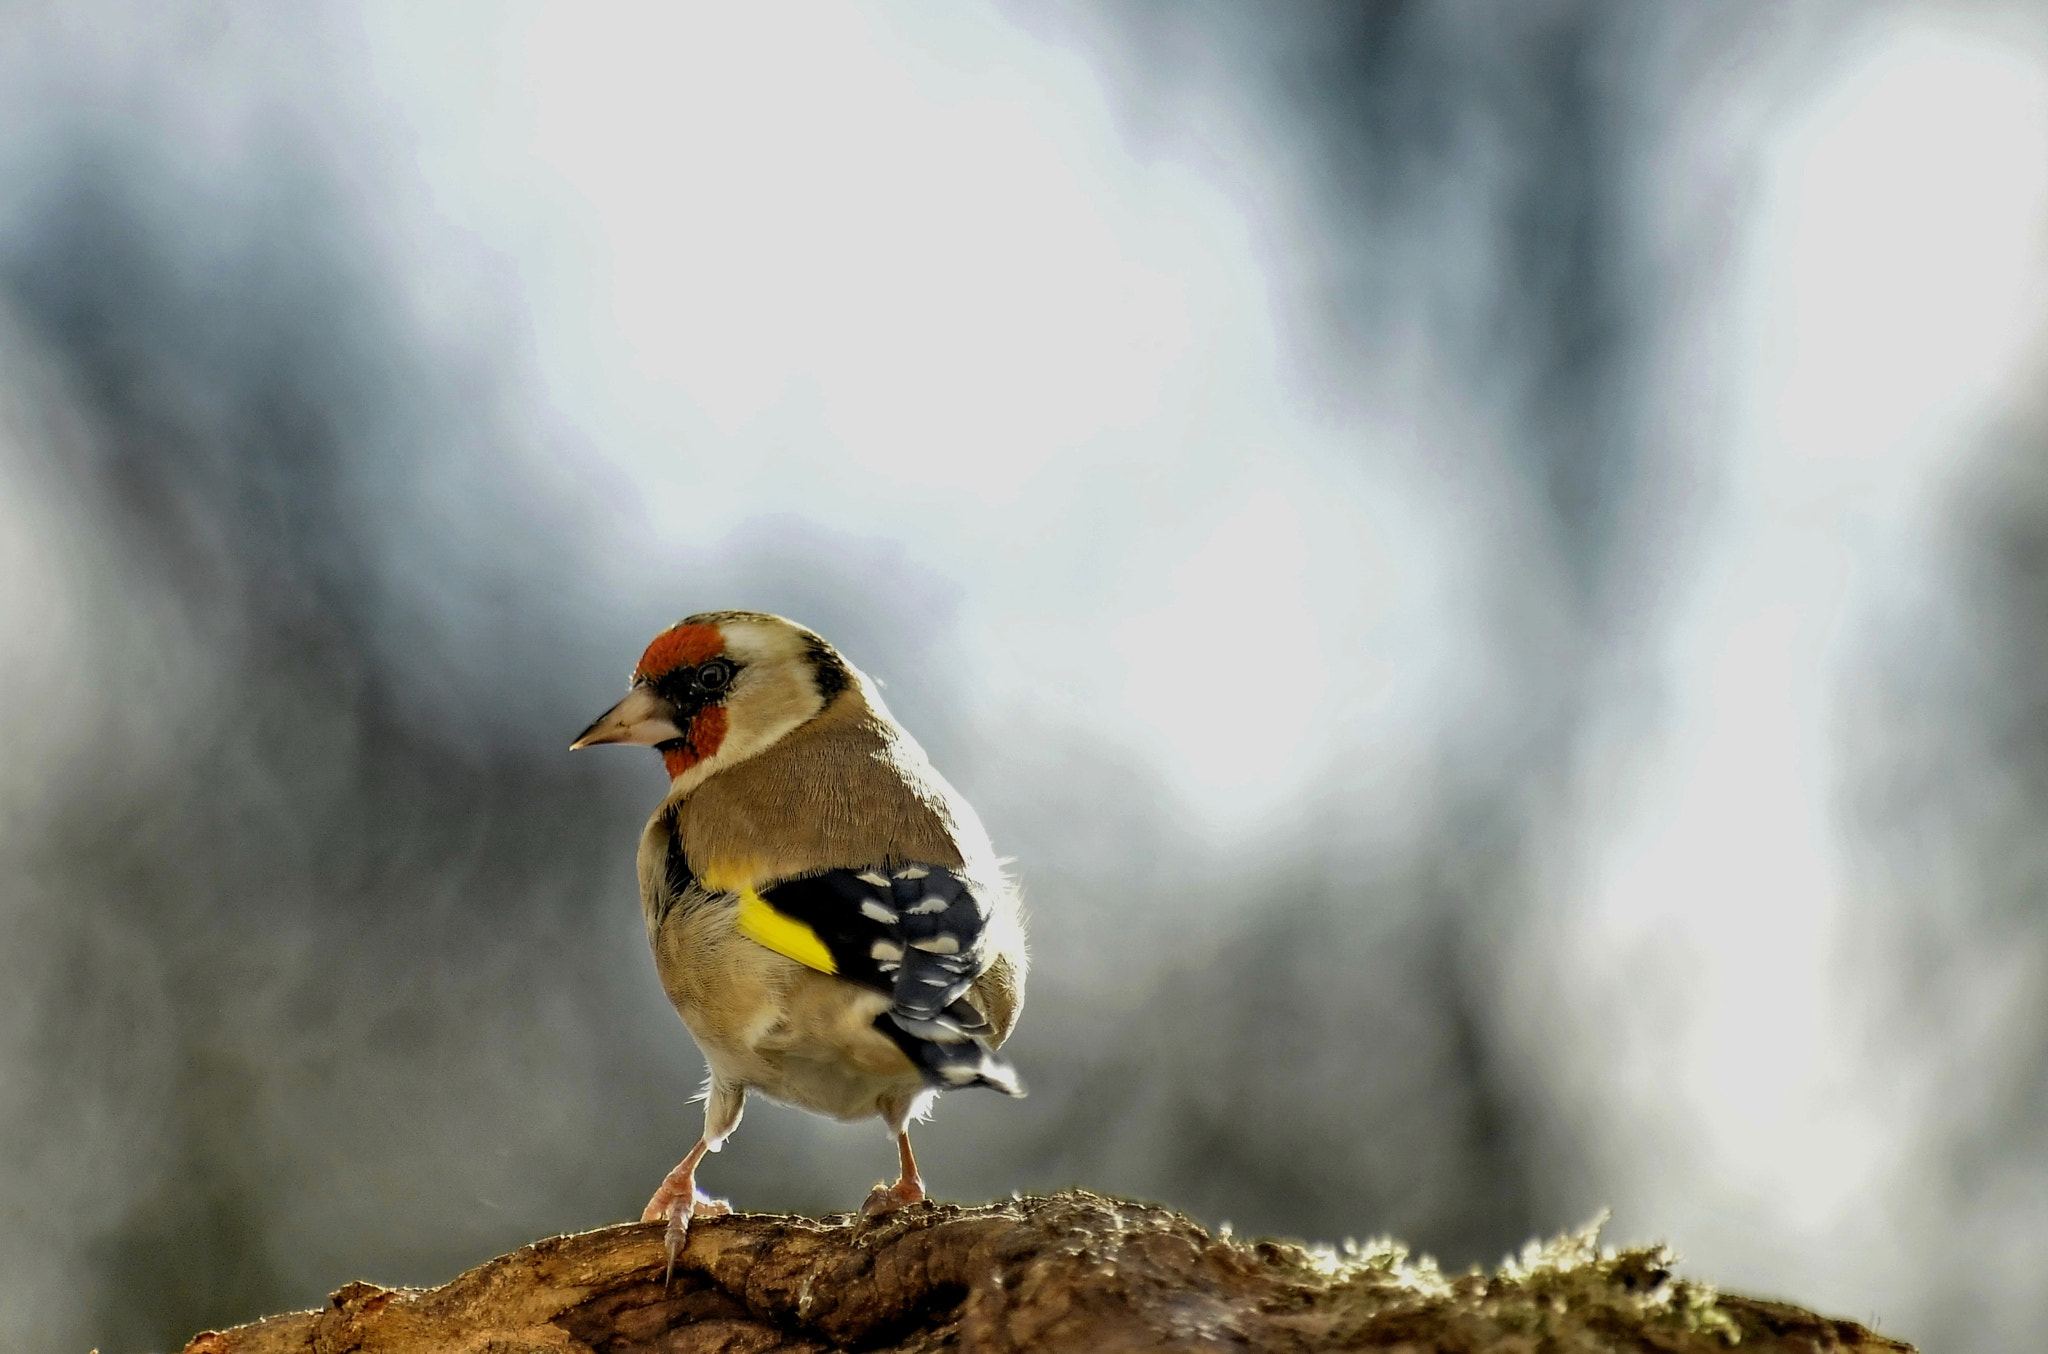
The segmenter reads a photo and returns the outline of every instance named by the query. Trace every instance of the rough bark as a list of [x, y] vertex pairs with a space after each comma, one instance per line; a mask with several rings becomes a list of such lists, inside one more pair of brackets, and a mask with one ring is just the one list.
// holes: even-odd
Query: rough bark
[[1674, 1275], [1662, 1249], [1601, 1250], [1590, 1231], [1534, 1247], [1496, 1273], [1447, 1276], [1390, 1242], [1336, 1250], [1216, 1236], [1168, 1210], [1072, 1191], [981, 1207], [918, 1205], [865, 1226], [850, 1220], [744, 1214], [698, 1221], [666, 1287], [660, 1225], [624, 1225], [546, 1240], [486, 1263], [435, 1290], [391, 1289], [356, 1281], [335, 1292], [327, 1307], [194, 1337], [185, 1354], [818, 1354], [826, 1351], [1105, 1354], [1128, 1350], [1371, 1351], [1406, 1354], [1598, 1354], [1607, 1350], [1672, 1354], [1873, 1354], [1910, 1348], [1855, 1325], [1772, 1302], [1733, 1297]]

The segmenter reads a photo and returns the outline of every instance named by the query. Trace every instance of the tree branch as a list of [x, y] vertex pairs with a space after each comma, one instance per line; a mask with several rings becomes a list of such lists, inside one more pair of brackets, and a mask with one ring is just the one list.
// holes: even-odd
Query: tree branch
[[1070, 1191], [987, 1206], [918, 1205], [864, 1227], [850, 1219], [741, 1215], [697, 1220], [666, 1289], [660, 1224], [629, 1224], [543, 1241], [481, 1265], [436, 1290], [388, 1289], [357, 1281], [336, 1292], [327, 1307], [194, 1337], [184, 1354], [818, 1354], [828, 1351], [1101, 1354], [1130, 1350], [1399, 1351], [1403, 1354], [1729, 1354], [1896, 1354], [1909, 1346], [1787, 1305], [1728, 1296], [1673, 1274], [1661, 1248], [1601, 1252], [1591, 1231], [1532, 1248], [1496, 1274], [1444, 1275], [1391, 1242], [1340, 1251], [1212, 1236], [1187, 1218], [1160, 1208]]

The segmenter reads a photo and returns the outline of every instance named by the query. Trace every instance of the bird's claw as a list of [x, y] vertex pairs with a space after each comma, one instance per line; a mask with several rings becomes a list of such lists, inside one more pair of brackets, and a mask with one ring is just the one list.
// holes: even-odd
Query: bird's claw
[[664, 1289], [665, 1295], [671, 1284], [676, 1257], [686, 1241], [691, 1211], [678, 1207], [670, 1211], [664, 1233], [665, 1256]]
[[894, 1212], [910, 1204], [921, 1202], [926, 1198], [922, 1185], [914, 1181], [900, 1180], [893, 1185], [877, 1184], [860, 1208], [859, 1218], [863, 1222]]
[[680, 1196], [659, 1210], [651, 1203], [646, 1221], [662, 1216], [666, 1221], [664, 1236], [666, 1263], [664, 1278], [664, 1291], [670, 1286], [676, 1260], [686, 1243], [692, 1218], [730, 1215], [733, 1211], [729, 1203], [721, 1199], [714, 1199], [693, 1188], [688, 1204]]

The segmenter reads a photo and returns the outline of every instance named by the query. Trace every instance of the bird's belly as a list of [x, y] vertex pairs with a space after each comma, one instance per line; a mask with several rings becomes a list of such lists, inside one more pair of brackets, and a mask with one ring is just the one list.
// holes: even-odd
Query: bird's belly
[[879, 1077], [834, 1060], [772, 1054], [765, 1057], [750, 1086], [768, 1097], [846, 1122], [868, 1119], [884, 1113], [884, 1102], [906, 1101], [918, 1091], [922, 1083], [914, 1073]]

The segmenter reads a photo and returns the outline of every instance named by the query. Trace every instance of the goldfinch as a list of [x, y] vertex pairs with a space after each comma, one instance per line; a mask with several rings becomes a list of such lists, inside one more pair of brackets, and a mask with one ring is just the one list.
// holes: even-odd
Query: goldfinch
[[1022, 1009], [1026, 960], [1019, 900], [976, 815], [887, 711], [873, 683], [817, 634], [778, 615], [728, 610], [691, 616], [653, 639], [634, 670], [628, 695], [576, 738], [571, 750], [609, 742], [652, 746], [661, 753], [671, 787], [643, 832], [637, 858], [645, 923], [662, 985], [708, 1063], [704, 1133], [652, 1196], [642, 1220], [667, 1219], [670, 1265], [693, 1216], [730, 1211], [696, 1190], [696, 1167], [735, 1130], [749, 1090], [848, 1122], [879, 1116], [898, 1144], [901, 1174], [893, 1186], [877, 1185], [862, 1211], [882, 1212], [925, 1197], [907, 1132], [942, 1090], [981, 1085], [1014, 1096], [1024, 1092], [1013, 1069], [996, 1054]]

